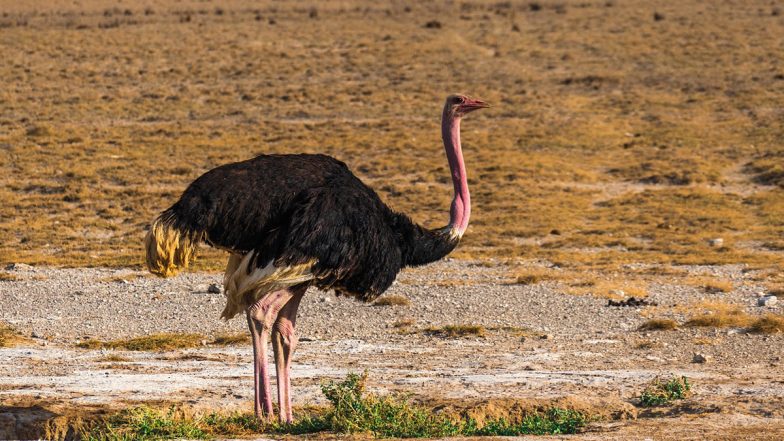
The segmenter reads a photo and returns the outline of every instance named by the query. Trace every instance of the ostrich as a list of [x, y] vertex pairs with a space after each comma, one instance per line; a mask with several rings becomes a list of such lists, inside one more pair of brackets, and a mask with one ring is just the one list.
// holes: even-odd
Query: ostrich
[[428, 229], [414, 223], [410, 218], [387, 207], [375, 192], [354, 175], [342, 161], [319, 154], [263, 155], [244, 161], [220, 166], [207, 172], [191, 183], [177, 202], [154, 220], [145, 239], [147, 267], [151, 272], [164, 277], [175, 274], [192, 260], [200, 242], [230, 252], [224, 279], [224, 289], [227, 301], [221, 317], [229, 320], [244, 310], [252, 338], [254, 357], [255, 415], [261, 420], [271, 420], [273, 412], [267, 361], [268, 339], [272, 341], [277, 378], [280, 422], [292, 423], [289, 368], [296, 345], [295, 325], [298, 306], [309, 285], [366, 301], [374, 300], [389, 287], [402, 267], [423, 265], [441, 259], [454, 249], [468, 226], [470, 211], [470, 198], [460, 141], [460, 119], [468, 113], [488, 106], [485, 102], [462, 95], [451, 95], [446, 100], [442, 115], [442, 136], [454, 186], [449, 225], [436, 229]]

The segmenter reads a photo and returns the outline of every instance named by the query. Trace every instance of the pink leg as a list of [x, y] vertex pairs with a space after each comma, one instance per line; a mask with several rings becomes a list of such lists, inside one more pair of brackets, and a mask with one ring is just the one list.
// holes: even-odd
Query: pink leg
[[254, 408], [256, 417], [261, 420], [267, 420], [271, 419], [273, 412], [270, 390], [269, 375], [267, 361], [267, 347], [273, 323], [281, 309], [292, 297], [292, 293], [287, 290], [280, 290], [267, 294], [247, 309], [247, 319], [253, 342], [254, 358], [254, 375], [255, 403]]
[[298, 307], [307, 287], [297, 288], [292, 292], [293, 296], [281, 310], [273, 327], [272, 340], [275, 357], [278, 390], [279, 418], [282, 423], [293, 423], [291, 400], [290, 381], [291, 361], [298, 339], [295, 334], [296, 318]]

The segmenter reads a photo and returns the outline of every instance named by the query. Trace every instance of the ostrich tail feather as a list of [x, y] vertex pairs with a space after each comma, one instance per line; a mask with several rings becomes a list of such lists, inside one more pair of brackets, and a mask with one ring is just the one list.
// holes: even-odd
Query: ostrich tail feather
[[164, 213], [153, 222], [145, 238], [146, 258], [146, 265], [151, 273], [164, 277], [174, 276], [179, 270], [186, 268], [196, 256], [200, 235], [195, 233], [178, 229], [174, 224], [174, 219]]

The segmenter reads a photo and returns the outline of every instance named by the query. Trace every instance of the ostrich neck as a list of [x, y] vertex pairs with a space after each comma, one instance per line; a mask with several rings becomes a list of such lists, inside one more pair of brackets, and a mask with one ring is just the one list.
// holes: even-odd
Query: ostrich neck
[[453, 115], [445, 107], [442, 119], [442, 136], [453, 182], [454, 188], [454, 197], [451, 205], [449, 229], [454, 236], [461, 237], [468, 226], [470, 214], [470, 196], [460, 140], [460, 118]]

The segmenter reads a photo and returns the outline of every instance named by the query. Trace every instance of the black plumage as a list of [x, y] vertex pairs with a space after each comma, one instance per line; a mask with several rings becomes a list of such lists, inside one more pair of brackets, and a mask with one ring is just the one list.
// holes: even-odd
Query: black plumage
[[277, 267], [306, 263], [315, 260], [313, 284], [323, 289], [330, 289], [367, 301], [374, 299], [388, 288], [402, 267], [420, 265], [440, 259], [453, 250], [459, 240], [448, 227], [431, 231], [414, 223], [410, 218], [387, 207], [376, 193], [352, 173], [344, 163], [326, 155], [299, 154], [295, 155], [262, 155], [249, 160], [220, 166], [202, 175], [189, 186], [178, 201], [160, 216], [173, 227], [187, 235], [203, 239], [208, 244], [238, 254], [254, 253], [254, 268], [263, 268], [272, 260]]

